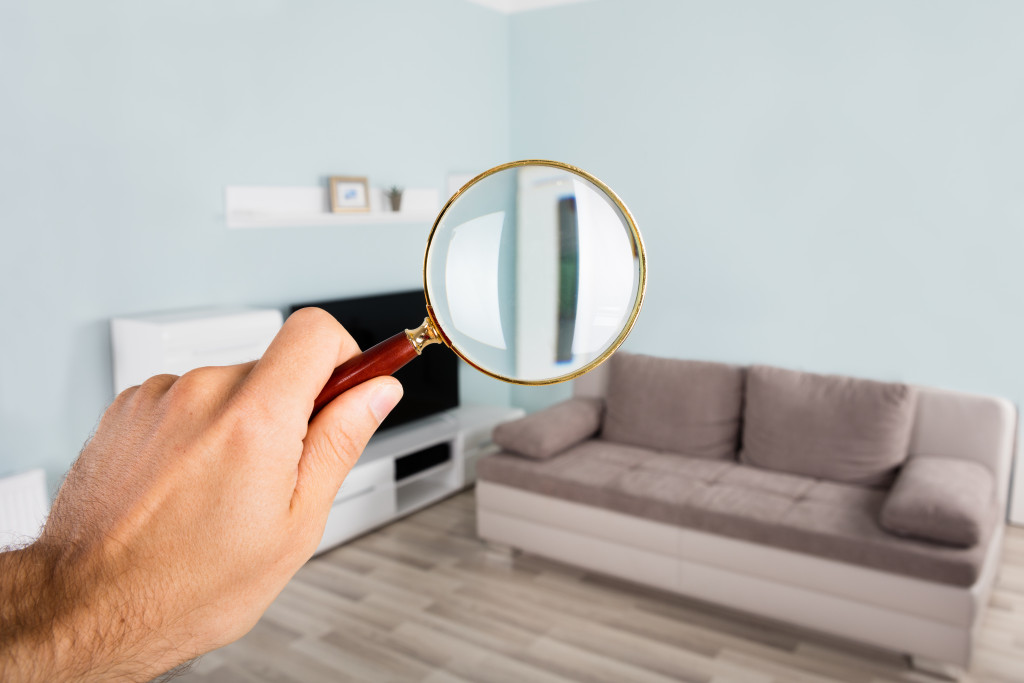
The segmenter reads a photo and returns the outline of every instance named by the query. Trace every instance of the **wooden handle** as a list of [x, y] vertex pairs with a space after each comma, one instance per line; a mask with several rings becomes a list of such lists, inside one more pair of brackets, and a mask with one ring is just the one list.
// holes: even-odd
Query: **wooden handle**
[[354, 357], [337, 367], [316, 399], [310, 421], [318, 414], [322, 408], [343, 392], [363, 382], [376, 377], [390, 375], [402, 367], [418, 355], [417, 349], [406, 332], [401, 332]]

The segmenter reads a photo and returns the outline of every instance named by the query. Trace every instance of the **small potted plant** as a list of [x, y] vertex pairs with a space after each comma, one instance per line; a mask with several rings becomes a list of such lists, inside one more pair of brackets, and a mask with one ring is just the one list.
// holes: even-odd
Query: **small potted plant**
[[396, 212], [400, 211], [403, 189], [403, 188], [393, 185], [384, 189], [384, 196], [388, 199], [392, 211]]

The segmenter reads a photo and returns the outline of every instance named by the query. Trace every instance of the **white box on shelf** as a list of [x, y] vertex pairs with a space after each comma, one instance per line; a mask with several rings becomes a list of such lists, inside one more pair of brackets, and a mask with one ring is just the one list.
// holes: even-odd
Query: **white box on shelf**
[[139, 384], [154, 375], [166, 373], [180, 375], [197, 367], [240, 363], [260, 358], [283, 323], [282, 313], [276, 309], [208, 308], [114, 318], [111, 322], [111, 333], [115, 393]]

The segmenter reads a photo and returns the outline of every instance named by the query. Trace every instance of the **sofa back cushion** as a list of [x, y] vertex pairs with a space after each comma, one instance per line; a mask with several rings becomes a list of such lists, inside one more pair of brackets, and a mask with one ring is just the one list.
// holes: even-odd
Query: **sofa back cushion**
[[896, 469], [906, 459], [914, 415], [915, 393], [912, 387], [903, 384], [807, 373], [766, 366], [754, 366], [748, 369], [741, 462], [761, 467], [845, 483], [885, 487], [891, 484]]
[[541, 460], [550, 458], [594, 436], [600, 428], [604, 402], [600, 399], [576, 397], [518, 419], [498, 425], [493, 431], [492, 441], [507, 451], [530, 458]]
[[618, 352], [611, 358], [606, 396], [606, 411], [600, 438], [609, 441], [710, 459], [736, 459], [743, 399], [743, 368], [724, 364], [663, 358]]

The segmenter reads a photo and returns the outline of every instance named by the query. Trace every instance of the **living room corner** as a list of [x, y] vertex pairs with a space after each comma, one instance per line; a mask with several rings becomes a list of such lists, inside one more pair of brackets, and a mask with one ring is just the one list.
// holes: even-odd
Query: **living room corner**
[[[246, 633], [151, 680], [214, 681], [634, 681], [914, 683], [1015, 683], [1024, 680], [1024, 452], [1022, 432], [1024, 320], [1024, 7], [1005, 2], [813, 2], [809, 0], [440, 0], [81, 3], [16, 1], [0, 7], [0, 197], [7, 246], [0, 251], [0, 284], [9, 321], [0, 337], [0, 551], [30, 548], [83, 445], [106, 439], [99, 420], [153, 376], [179, 378], [194, 368], [244, 367], [264, 354], [293, 313], [319, 307], [364, 350], [396, 334], [412, 362], [396, 373], [405, 393], [351, 466], [298, 570]], [[498, 164], [526, 159], [566, 162], [578, 196], [557, 206], [559, 241], [587, 183], [613, 188], [635, 268], [627, 336], [595, 351], [561, 340], [550, 364], [568, 381], [530, 386], [457, 348], [443, 317], [462, 291], [479, 301], [509, 282], [509, 257], [480, 257], [480, 240], [465, 247], [477, 260], [461, 281], [442, 272], [438, 304], [426, 249], [459, 188]], [[479, 353], [512, 354], [508, 328], [523, 300], [506, 301], [466, 326]], [[528, 185], [557, 184], [527, 165], [512, 198], [451, 230], [498, 221], [493, 244], [524, 208]], [[516, 278], [534, 281], [557, 241], [516, 251]], [[0, 678], [19, 678], [0, 639]], [[561, 293], [545, 334], [565, 324]], [[454, 236], [435, 253], [456, 254]]]

